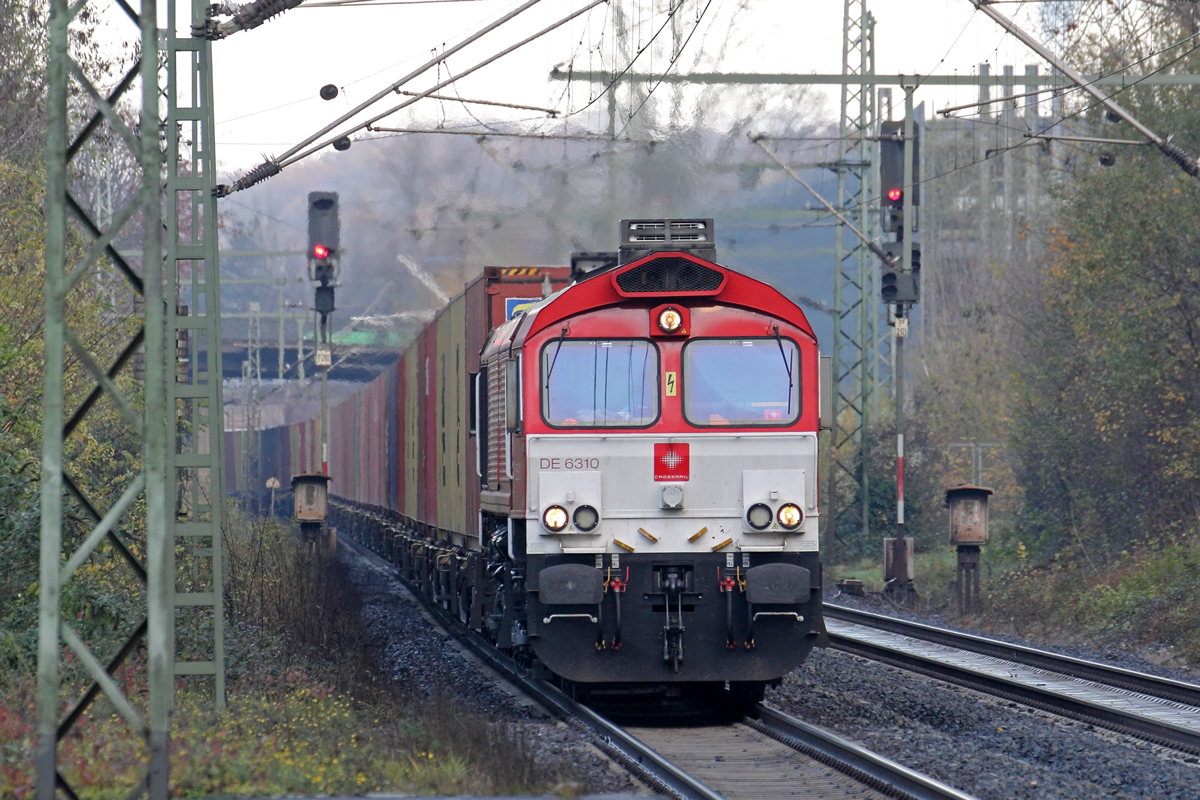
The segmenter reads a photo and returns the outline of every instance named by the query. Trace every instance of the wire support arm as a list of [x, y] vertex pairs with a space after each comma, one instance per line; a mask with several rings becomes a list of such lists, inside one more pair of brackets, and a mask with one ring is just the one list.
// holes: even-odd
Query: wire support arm
[[892, 267], [898, 266], [899, 262], [857, 228], [854, 224], [841, 213], [836, 208], [772, 151], [762, 143], [763, 135], [747, 134], [750, 139], [767, 155], [773, 160], [793, 179], [799, 183], [815, 197], [822, 205], [863, 242], [866, 247], [886, 264]]
[[1089, 81], [1053, 54], [1035, 38], [993, 8], [990, 0], [971, 0], [974, 7], [989, 17], [1016, 38], [1053, 66], [1080, 88], [1095, 98], [1107, 109], [1120, 117], [1146, 138], [1190, 176], [1200, 179], [1200, 163], [1170, 141], [1170, 137], [1163, 138], [1138, 121], [1128, 112], [1102, 92], [1093, 81]]
[[1066, 141], [1098, 144], [1144, 146], [1150, 146], [1153, 142], [1147, 141], [1077, 136], [1061, 135], [1055, 135], [1027, 132], [1022, 135], [1027, 139], [1051, 141]]
[[548, 140], [611, 142], [652, 146], [662, 143], [658, 140], [622, 137], [614, 139], [604, 135], [539, 133], [530, 131], [468, 130], [461, 130], [442, 128], [398, 128], [379, 126], [371, 126], [370, 131], [378, 133], [465, 135], [485, 139], [491, 137], [509, 137]]

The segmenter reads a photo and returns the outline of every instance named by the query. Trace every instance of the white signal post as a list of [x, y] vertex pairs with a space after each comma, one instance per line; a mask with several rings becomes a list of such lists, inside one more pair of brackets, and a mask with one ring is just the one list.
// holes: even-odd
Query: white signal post
[[[897, 444], [897, 531], [893, 542], [892, 563], [892, 580], [888, 587], [889, 593], [897, 603], [906, 604], [913, 592], [913, 588], [909, 580], [908, 553], [905, 531], [903, 479], [904, 451], [904, 388], [905, 384], [904, 345], [909, 330], [905, 304], [896, 304], [894, 327], [895, 335], [894, 354], [895, 413]], [[905, 86], [905, 95], [902, 222], [899, 238], [901, 249], [901, 268], [903, 273], [911, 275], [915, 219], [915, 210], [913, 206], [914, 178], [914, 140], [913, 87]]]

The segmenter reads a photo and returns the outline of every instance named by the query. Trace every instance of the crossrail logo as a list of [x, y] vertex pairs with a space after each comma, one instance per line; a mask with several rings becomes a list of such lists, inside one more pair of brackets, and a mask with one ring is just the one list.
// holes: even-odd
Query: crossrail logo
[[654, 443], [654, 481], [688, 481], [690, 476], [690, 462], [689, 443]]

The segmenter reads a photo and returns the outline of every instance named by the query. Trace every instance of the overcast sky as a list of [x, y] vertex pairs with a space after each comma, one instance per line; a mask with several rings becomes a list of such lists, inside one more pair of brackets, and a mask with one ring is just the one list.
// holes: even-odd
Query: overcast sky
[[[445, 49], [520, 4], [514, 0], [458, 0], [417, 4], [411, 2], [371, 7], [300, 7], [256, 29], [213, 44], [218, 151], [223, 174], [259, 163], [264, 152], [275, 156], [427, 60], [435, 49]], [[737, 11], [737, 0], [682, 0], [678, 26], [684, 39], [695, 29], [675, 69], [757, 72], [832, 73], [840, 72], [843, 0], [749, 0], [747, 10]], [[979, 63], [1014, 64], [1018, 73], [1037, 59], [965, 0], [887, 0], [874, 3], [878, 73], [972, 73]], [[622, 59], [614, 47], [612, 8], [603, 5], [456, 84], [459, 96], [578, 112], [570, 120], [571, 129], [604, 128], [604, 102], [579, 113], [590, 97], [587, 85], [577, 83], [568, 97], [562, 83], [547, 79], [553, 66], [573, 61], [576, 71], [606, 69]], [[588, 0], [546, 0], [449, 60], [455, 74], [585, 6]], [[665, 0], [615, 0], [624, 10], [631, 48], [646, 43], [665, 20]], [[425, 100], [380, 125], [455, 125], [470, 121], [458, 104]], [[487, 122], [522, 121], [528, 128], [548, 125], [544, 113], [473, 106], [474, 115]], [[637, 62], [635, 71], [661, 73], [669, 65], [664, 51], [672, 42], [670, 25]], [[917, 93], [929, 108], [973, 99], [973, 91], [953, 95], [947, 90], [929, 88]], [[318, 97], [319, 88], [328, 82], [340, 86], [341, 96], [327, 103]], [[829, 119], [836, 119], [837, 94], [826, 87], [824, 110]], [[1019, 3], [1000, 7], [1032, 27], [1034, 21]], [[434, 84], [436, 70], [408, 85], [418, 91]], [[404, 100], [394, 95], [380, 103], [379, 110]]]

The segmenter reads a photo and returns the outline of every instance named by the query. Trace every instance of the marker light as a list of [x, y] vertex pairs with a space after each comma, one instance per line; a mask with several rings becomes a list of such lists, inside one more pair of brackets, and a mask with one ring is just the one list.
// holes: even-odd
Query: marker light
[[547, 508], [543, 514], [543, 524], [549, 530], [556, 533], [565, 529], [569, 521], [569, 515], [565, 508], [555, 505]]
[[804, 521], [804, 515], [801, 509], [797, 505], [790, 503], [786, 503], [780, 507], [777, 516], [780, 526], [788, 530], [793, 530], [798, 527]]
[[582, 505], [576, 509], [573, 517], [576, 528], [584, 532], [590, 532], [596, 527], [599, 521], [599, 514], [595, 508], [589, 505]]
[[658, 325], [662, 331], [669, 334], [677, 332], [681, 328], [683, 321], [682, 315], [676, 308], [666, 308], [660, 314], [658, 318]]
[[901, 189], [897, 188], [892, 189], [888, 190], [887, 195], [888, 200], [892, 202], [898, 202], [902, 197], [903, 193]]
[[766, 528], [770, 525], [772, 517], [771, 509], [765, 504], [759, 503], [750, 507], [747, 514], [747, 520], [751, 527], [757, 530], [762, 530]]
[[315, 244], [312, 249], [312, 254], [315, 259], [323, 260], [329, 257], [330, 253], [329, 249], [325, 246], [320, 244]]

